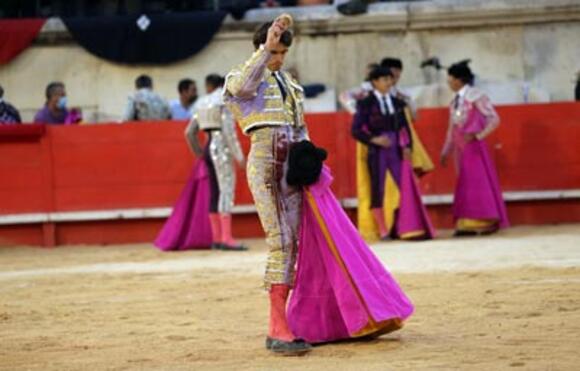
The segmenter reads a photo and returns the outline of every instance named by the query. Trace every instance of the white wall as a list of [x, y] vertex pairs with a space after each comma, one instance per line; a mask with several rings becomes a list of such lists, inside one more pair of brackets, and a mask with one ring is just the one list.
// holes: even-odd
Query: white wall
[[[452, 27], [408, 27], [403, 29], [353, 32], [350, 27], [348, 32], [334, 32], [318, 35], [314, 31], [302, 32], [298, 22], [298, 34], [287, 60], [287, 66], [297, 66], [303, 83], [323, 82], [340, 91], [359, 84], [366, 65], [388, 55], [402, 58], [406, 68], [400, 85], [419, 85], [428, 81], [444, 83], [447, 74], [422, 71], [419, 67], [420, 61], [431, 56], [438, 56], [444, 65], [466, 58], [471, 58], [473, 71], [484, 80], [502, 82], [514, 80], [524, 80], [549, 92], [551, 100], [572, 100], [576, 73], [580, 68], [580, 21], [524, 22], [505, 26], [502, 21], [488, 26]], [[0, 67], [0, 84], [5, 88], [5, 99], [19, 108], [25, 120], [30, 120], [35, 112], [44, 102], [44, 88], [49, 81], [58, 80], [66, 82], [70, 105], [83, 107], [88, 121], [103, 121], [121, 118], [127, 95], [132, 91], [135, 77], [142, 73], [150, 74], [154, 79], [155, 89], [169, 99], [177, 98], [176, 85], [179, 79], [187, 77], [196, 79], [202, 92], [205, 74], [216, 73], [224, 74], [234, 65], [242, 62], [252, 53], [251, 34], [247, 32], [233, 32], [225, 30], [220, 32], [211, 44], [199, 54], [179, 63], [160, 67], [127, 66], [115, 64], [94, 57], [72, 41], [55, 45], [48, 42], [40, 42], [29, 48], [9, 64]], [[442, 97], [423, 104], [428, 105], [446, 104], [447, 95], [444, 91]], [[312, 25], [311, 21], [303, 21], [303, 25]]]

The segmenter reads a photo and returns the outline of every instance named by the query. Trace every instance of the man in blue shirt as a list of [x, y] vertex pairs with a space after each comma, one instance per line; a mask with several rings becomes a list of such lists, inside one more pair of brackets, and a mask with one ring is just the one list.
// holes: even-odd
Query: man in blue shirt
[[170, 102], [171, 118], [174, 120], [189, 120], [191, 116], [191, 110], [194, 104], [198, 97], [197, 91], [197, 87], [195, 81], [188, 79], [182, 79], [178, 85], [179, 99], [176, 99]]

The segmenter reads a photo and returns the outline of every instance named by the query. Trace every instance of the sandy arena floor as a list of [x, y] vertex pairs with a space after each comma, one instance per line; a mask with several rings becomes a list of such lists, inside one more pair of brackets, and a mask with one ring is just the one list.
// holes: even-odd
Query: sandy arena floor
[[415, 243], [394, 242], [375, 245], [374, 250], [394, 274], [416, 305], [416, 313], [402, 330], [370, 342], [352, 342], [316, 347], [311, 354], [296, 359], [272, 356], [263, 347], [267, 321], [267, 297], [260, 288], [265, 252], [263, 241], [251, 241], [254, 250], [246, 253], [207, 252], [160, 253], [150, 245], [110, 246], [105, 247], [81, 246], [51, 249], [16, 247], [0, 249], [0, 370], [334, 370], [580, 370], [580, 225], [514, 228], [492, 237], [473, 239], [448, 239], [445, 235], [436, 241]]

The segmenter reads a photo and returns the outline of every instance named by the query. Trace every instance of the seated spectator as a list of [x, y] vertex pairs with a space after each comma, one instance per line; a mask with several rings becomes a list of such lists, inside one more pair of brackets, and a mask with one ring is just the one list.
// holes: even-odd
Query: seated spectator
[[197, 89], [195, 81], [188, 79], [183, 79], [179, 82], [178, 87], [179, 99], [176, 99], [170, 102], [171, 116], [173, 120], [189, 120], [191, 116], [191, 112], [193, 105], [198, 98]]
[[350, 113], [354, 115], [356, 111], [357, 102], [362, 99], [366, 98], [367, 95], [374, 89], [370, 80], [370, 72], [379, 67], [379, 64], [375, 63], [370, 63], [366, 65], [365, 76], [365, 80], [358, 86], [352, 88], [341, 93], [338, 99], [344, 109]]
[[153, 91], [153, 83], [151, 77], [147, 75], [140, 75], [135, 81], [135, 86], [137, 91], [128, 97], [128, 101], [123, 118], [123, 121], [138, 121], [165, 120], [171, 118], [170, 109], [168, 104], [165, 99], [161, 98], [158, 94]]
[[17, 109], [3, 99], [4, 93], [4, 89], [0, 85], [0, 124], [17, 124], [21, 123], [21, 118], [19, 113]]
[[285, 7], [294, 6], [298, 5], [296, 0], [260, 0], [262, 1], [258, 1], [260, 7]]
[[297, 3], [298, 6], [302, 6], [321, 5], [325, 5], [330, 4], [331, 1], [329, 0], [298, 0]]
[[51, 124], [64, 124], [68, 114], [67, 107], [67, 98], [65, 89], [65, 85], [61, 82], [52, 82], [47, 85], [45, 92], [46, 100], [45, 106], [37, 112], [34, 118], [34, 123]]

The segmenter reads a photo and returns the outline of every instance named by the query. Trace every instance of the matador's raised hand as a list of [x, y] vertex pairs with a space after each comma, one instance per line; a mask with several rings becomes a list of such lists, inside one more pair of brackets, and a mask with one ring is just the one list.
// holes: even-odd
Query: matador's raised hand
[[264, 45], [267, 50], [273, 50], [279, 42], [282, 34], [293, 25], [293, 19], [289, 14], [285, 13], [276, 18], [273, 22], [272, 26], [269, 28], [265, 45]]

